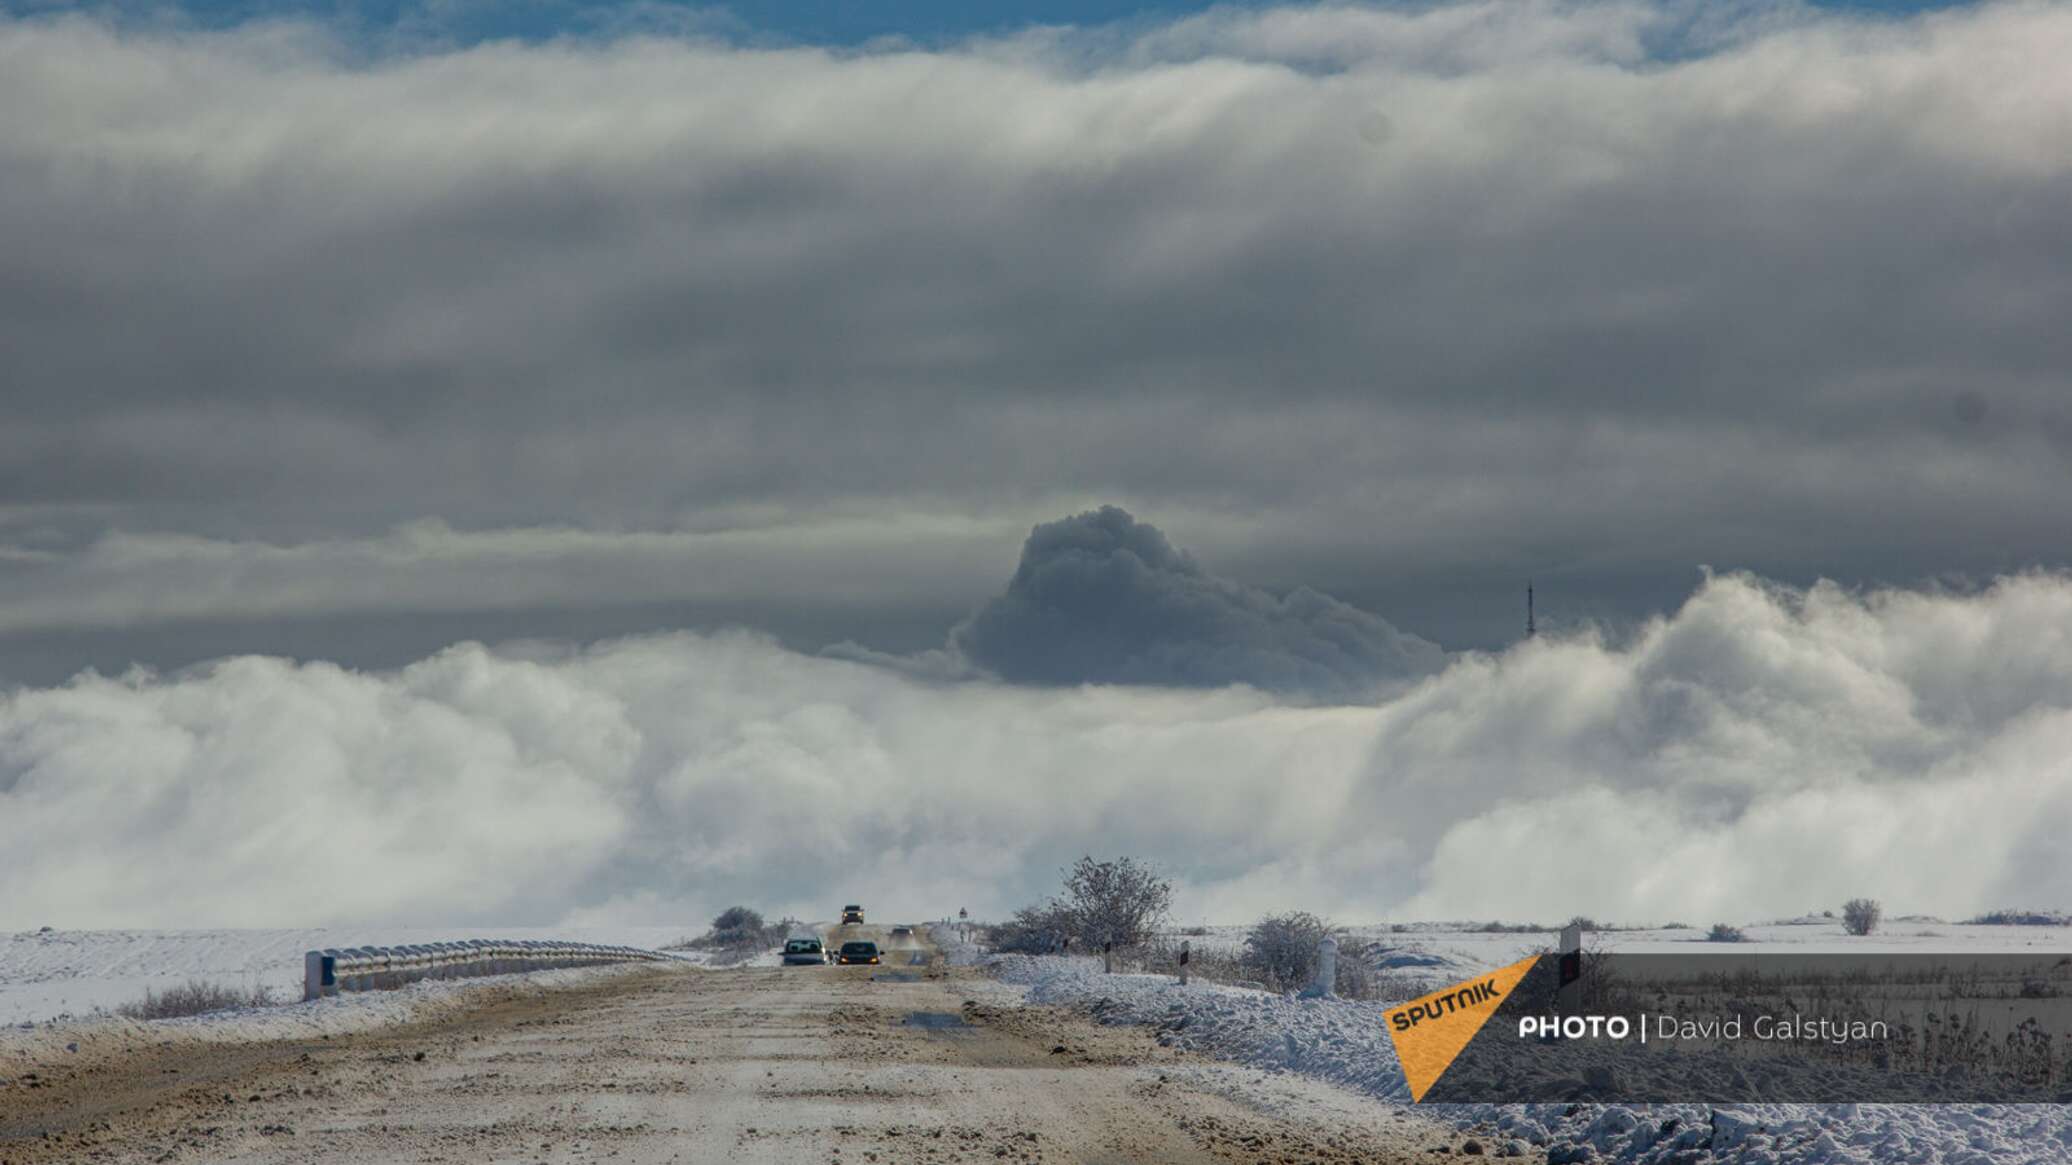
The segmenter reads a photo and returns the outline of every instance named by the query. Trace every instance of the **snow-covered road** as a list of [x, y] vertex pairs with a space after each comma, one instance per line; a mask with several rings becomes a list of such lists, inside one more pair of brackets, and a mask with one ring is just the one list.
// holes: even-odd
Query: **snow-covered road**
[[[251, 1068], [252, 1047], [304, 1047], [321, 1063], [341, 1048], [369, 1048], [390, 1076], [454, 1089], [431, 1097], [388, 1086], [340, 1061], [329, 1092], [343, 1107], [308, 1100], [277, 1124], [325, 1130], [377, 1159], [383, 1126], [433, 1153], [430, 1127], [550, 1159], [574, 1143], [666, 1161], [661, 1149], [732, 1127], [742, 1155], [799, 1148], [811, 1119], [840, 1120], [852, 1131], [828, 1145], [871, 1143], [894, 1112], [912, 1129], [983, 1127], [982, 1110], [1025, 1111], [1032, 1131], [1066, 1118], [1097, 1130], [1184, 1119], [1198, 1129], [1233, 1128], [1226, 1114], [1204, 1124], [1193, 1105], [1227, 1103], [1276, 1121], [1274, 1135], [1301, 1137], [1381, 1126], [1397, 1144], [1423, 1114], [1451, 1121], [1454, 1144], [1599, 1161], [1820, 1165], [2072, 1163], [2072, 1106], [1609, 1106], [1478, 1106], [1426, 1111], [1407, 1105], [1394, 1053], [1373, 1003], [1304, 1000], [1198, 982], [1181, 992], [1167, 976], [1102, 975], [1092, 959], [989, 960], [944, 926], [923, 934], [947, 953], [953, 979], [934, 979], [901, 963], [880, 969], [776, 971], [772, 955], [728, 971], [673, 974], [635, 991], [615, 984], [653, 973], [604, 969], [412, 988], [173, 1024], [50, 1021], [57, 1014], [135, 997], [143, 987], [196, 977], [294, 987], [303, 948], [410, 941], [410, 934], [330, 931], [70, 932], [0, 936], [0, 1008], [27, 1020], [0, 1031], [0, 1108], [25, 1101], [24, 1063], [113, 1064], [163, 1043], [232, 1074]], [[1747, 928], [1751, 942], [1731, 949], [2029, 950], [2072, 946], [2072, 932], [2052, 927], [1976, 927], [1907, 919], [1868, 941], [1840, 936], [1832, 920], [1809, 918]], [[1370, 929], [1354, 938], [1385, 941], [1392, 974], [1451, 982], [1544, 945], [1552, 936], [1429, 925]], [[196, 1159], [321, 1160], [307, 1142], [263, 1137], [230, 1152], [218, 1141]], [[827, 1093], [804, 1110], [785, 1098], [765, 1117], [756, 1084], [796, 1073]], [[1623, 951], [1692, 950], [1693, 931], [1665, 930], [1604, 935], [1601, 945]], [[552, 937], [653, 946], [680, 936], [674, 930], [553, 931]], [[175, 1108], [201, 1129], [250, 1127], [249, 1115]], [[1094, 1057], [1063, 1076], [1036, 1071], [1060, 1043]], [[673, 1102], [624, 1100], [656, 1091], [695, 1096], [700, 1116], [659, 1117]], [[1161, 1075], [1163, 1108], [1143, 1112], [1131, 1098]], [[1198, 950], [1236, 945], [1235, 928], [1193, 934]], [[398, 1062], [390, 1050], [413, 1041], [452, 1052]], [[467, 1046], [424, 1043], [426, 1030], [467, 1031]], [[632, 1132], [597, 1115], [624, 1109], [651, 1127]], [[1043, 1140], [1048, 1160], [1086, 1143]], [[178, 1147], [184, 1134], [164, 1130], [145, 1143]], [[709, 1070], [676, 1079], [667, 1074], [694, 1059]], [[1040, 1033], [1081, 1032], [1069, 1042], [1043, 1043]], [[514, 1120], [525, 1134], [510, 1142], [496, 1129]], [[1016, 1089], [1063, 1089], [1053, 1101]], [[559, 1097], [528, 1108], [517, 1096]], [[422, 1081], [420, 1063], [446, 1066]], [[972, 1145], [1022, 1149], [981, 1137]]]

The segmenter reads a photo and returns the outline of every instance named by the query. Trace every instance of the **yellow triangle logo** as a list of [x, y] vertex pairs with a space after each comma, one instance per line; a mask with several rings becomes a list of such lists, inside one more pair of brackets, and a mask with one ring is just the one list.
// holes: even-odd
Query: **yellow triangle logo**
[[1485, 975], [1387, 1010], [1385, 1016], [1413, 1101], [1420, 1100], [1540, 958], [1533, 956]]

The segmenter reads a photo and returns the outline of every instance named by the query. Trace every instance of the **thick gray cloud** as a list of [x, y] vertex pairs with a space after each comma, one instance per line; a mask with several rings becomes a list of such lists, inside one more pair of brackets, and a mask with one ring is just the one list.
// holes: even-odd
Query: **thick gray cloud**
[[[1895, 21], [1772, 5], [1468, 3], [1419, 8], [1322, 5], [895, 51], [770, 50], [705, 39], [628, 38], [445, 51], [367, 50], [292, 22], [210, 32], [120, 29], [79, 17], [0, 21], [0, 585], [83, 626], [395, 607], [422, 591], [504, 609], [686, 599], [723, 607], [818, 579], [797, 607], [840, 601], [852, 547], [816, 541], [828, 522], [893, 514], [967, 519], [1006, 547], [1033, 519], [1112, 499], [1149, 516], [1233, 577], [1280, 592], [1308, 583], [1448, 645], [1503, 643], [1528, 574], [1557, 610], [1636, 619], [1679, 600], [1702, 562], [1783, 579], [1904, 580], [2062, 562], [2072, 471], [2072, 257], [2071, 12], [2056, 4], [1989, 4]], [[730, 531], [799, 548], [761, 575], [656, 570], [651, 552], [600, 553], [594, 570], [513, 571], [493, 554], [446, 560], [430, 582], [331, 568], [326, 559], [380, 556], [392, 529], [431, 519], [489, 539], [544, 529], [661, 540]], [[194, 540], [179, 588], [137, 598], [103, 571], [109, 546], [165, 535]], [[925, 594], [945, 627], [971, 602], [926, 558], [871, 584]], [[894, 571], [906, 545], [890, 535], [875, 556]]]
[[1007, 680], [1045, 684], [1116, 683], [1212, 687], [1243, 683], [1277, 691], [1336, 697], [1369, 696], [1390, 685], [1436, 672], [1444, 662], [1443, 650], [1376, 617], [1307, 587], [1280, 596], [1214, 575], [1148, 523], [1140, 523], [1120, 507], [1109, 506], [1035, 527], [1004, 594], [988, 602], [952, 634], [952, 645], [968, 660]]

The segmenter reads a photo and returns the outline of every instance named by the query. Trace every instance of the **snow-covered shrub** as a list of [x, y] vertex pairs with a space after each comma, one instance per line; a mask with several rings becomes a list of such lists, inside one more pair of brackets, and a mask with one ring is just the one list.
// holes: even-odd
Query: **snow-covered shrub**
[[1318, 945], [1333, 929], [1328, 922], [1308, 912], [1297, 911], [1263, 917], [1247, 931], [1240, 962], [1249, 973], [1279, 991], [1294, 990], [1308, 984], [1315, 973]]
[[1159, 876], [1152, 867], [1127, 857], [1098, 862], [1084, 855], [1067, 873], [1061, 903], [1073, 922], [1074, 935], [1096, 952], [1108, 943], [1120, 948], [1139, 945], [1150, 941], [1161, 927], [1171, 906], [1172, 882]]
[[1041, 954], [1056, 951], [1069, 939], [1071, 950], [1093, 954], [1112, 944], [1116, 951], [1134, 950], [1141, 955], [1157, 939], [1170, 907], [1173, 886], [1150, 866], [1127, 857], [1102, 862], [1085, 855], [1065, 873], [1062, 893], [1045, 903], [1022, 908], [1007, 922], [991, 929], [988, 945], [1001, 952]]
[[1724, 923], [1718, 923], [1713, 925], [1708, 933], [1706, 941], [1711, 942], [1741, 942], [1745, 940], [1745, 935], [1740, 928]]
[[755, 910], [739, 905], [728, 908], [714, 918], [709, 936], [712, 945], [727, 948], [736, 948], [762, 945], [766, 940], [766, 927], [762, 916]]
[[1882, 907], [1878, 901], [1866, 898], [1855, 898], [1845, 903], [1842, 909], [1842, 919], [1845, 930], [1851, 935], [1866, 936], [1875, 931], [1882, 917]]

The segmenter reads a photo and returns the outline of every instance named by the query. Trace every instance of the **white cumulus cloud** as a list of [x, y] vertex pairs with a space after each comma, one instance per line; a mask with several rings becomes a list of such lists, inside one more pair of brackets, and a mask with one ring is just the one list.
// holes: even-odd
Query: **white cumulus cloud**
[[564, 650], [456, 647], [392, 673], [246, 656], [165, 677], [141, 672], [9, 693], [0, 715], [0, 927], [699, 918], [734, 900], [815, 917], [856, 896], [898, 914], [997, 913], [1049, 888], [1059, 865], [1082, 852], [1136, 854], [1159, 862], [1180, 880], [1182, 915], [1240, 919], [1269, 907], [1304, 907], [1343, 916], [1750, 918], [1878, 895], [1894, 908], [1958, 914], [2005, 904], [2065, 902], [2072, 875], [2072, 579], [2037, 572], [1971, 592], [1790, 590], [1745, 575], [1708, 578], [1681, 609], [1619, 644], [1578, 636], [1460, 658], [1439, 675], [1380, 705], [1294, 706], [1252, 689], [1030, 688], [913, 678], [890, 669], [790, 652], [756, 635], [661, 635]]

